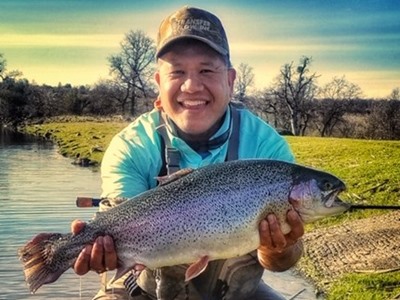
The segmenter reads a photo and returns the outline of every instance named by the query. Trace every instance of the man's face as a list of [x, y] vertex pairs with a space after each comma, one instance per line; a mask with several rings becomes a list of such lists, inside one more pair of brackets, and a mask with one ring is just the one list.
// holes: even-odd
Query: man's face
[[158, 70], [155, 75], [155, 79], [159, 87], [159, 99], [161, 106], [164, 111], [175, 123], [183, 136], [190, 139], [204, 138], [208, 138], [215, 133], [219, 126], [219, 122], [225, 113], [233, 91], [233, 85], [236, 74], [234, 69], [228, 69], [222, 58], [213, 50], [203, 43], [199, 42], [183, 43], [177, 42], [164, 54], [159, 59], [158, 66]]

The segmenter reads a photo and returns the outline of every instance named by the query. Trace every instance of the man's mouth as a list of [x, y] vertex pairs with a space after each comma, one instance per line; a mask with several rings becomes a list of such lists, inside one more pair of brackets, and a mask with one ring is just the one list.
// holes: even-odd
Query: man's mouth
[[194, 109], [204, 107], [206, 104], [207, 106], [207, 101], [201, 100], [186, 100], [182, 101], [178, 101], [180, 105], [187, 109]]

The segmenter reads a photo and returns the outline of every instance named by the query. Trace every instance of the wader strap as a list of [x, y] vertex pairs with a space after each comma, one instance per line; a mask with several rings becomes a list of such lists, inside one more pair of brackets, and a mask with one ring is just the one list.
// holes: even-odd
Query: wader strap
[[138, 296], [142, 295], [142, 289], [138, 286], [137, 281], [137, 277], [132, 271], [126, 279], [125, 278], [124, 285], [127, 292], [131, 297]]
[[176, 148], [172, 147], [167, 131], [164, 114], [161, 111], [160, 116], [160, 125], [155, 130], [160, 134], [161, 138], [162, 163], [162, 167], [160, 171], [159, 176], [169, 175], [179, 170], [180, 168], [180, 152]]
[[232, 105], [230, 105], [232, 122], [232, 130], [231, 135], [229, 139], [228, 150], [227, 155], [225, 161], [230, 161], [239, 159], [238, 158], [239, 143], [240, 123], [240, 115], [238, 110]]

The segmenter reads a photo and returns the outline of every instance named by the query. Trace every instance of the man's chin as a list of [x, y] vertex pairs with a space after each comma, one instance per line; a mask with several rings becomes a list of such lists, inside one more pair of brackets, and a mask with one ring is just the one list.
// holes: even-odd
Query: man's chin
[[210, 129], [205, 126], [204, 121], [200, 122], [190, 123], [192, 124], [180, 127], [183, 134], [187, 137], [191, 137], [191, 139], [196, 138], [202, 138], [206, 133]]

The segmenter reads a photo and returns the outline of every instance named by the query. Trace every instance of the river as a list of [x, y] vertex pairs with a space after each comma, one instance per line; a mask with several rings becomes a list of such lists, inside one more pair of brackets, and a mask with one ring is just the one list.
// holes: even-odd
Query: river
[[71, 160], [63, 157], [57, 153], [56, 147], [50, 142], [39, 141], [33, 138], [2, 130], [0, 134], [0, 283], [0, 299], [91, 299], [99, 285], [98, 275], [92, 272], [82, 277], [77, 276], [71, 269], [61, 276], [58, 281], [50, 285], [46, 285], [39, 289], [35, 295], [30, 295], [24, 280], [21, 264], [18, 259], [17, 250], [35, 235], [42, 232], [68, 232], [72, 220], [76, 219], [89, 220], [95, 212], [96, 208], [76, 208], [75, 203], [76, 196], [89, 196], [98, 197], [100, 193], [100, 173], [90, 169], [78, 167], [71, 164]]
[[[35, 235], [42, 232], [68, 232], [73, 219], [89, 220], [98, 209], [92, 208], [76, 208], [75, 203], [76, 196], [89, 196], [98, 197], [100, 193], [100, 173], [90, 169], [78, 167], [71, 164], [71, 160], [63, 157], [57, 153], [57, 149], [52, 143], [41, 141], [25, 136], [8, 132], [0, 132], [0, 283], [0, 299], [13, 300], [18, 299], [68, 299], [72, 300], [85, 299], [91, 299], [99, 288], [100, 279], [96, 273], [92, 272], [81, 277], [77, 276], [71, 269], [65, 273], [54, 283], [42, 286], [35, 295], [30, 295], [24, 280], [21, 264], [18, 259], [17, 250]], [[308, 299], [316, 299], [313, 291], [313, 287], [300, 277], [294, 274], [290, 270], [282, 273], [264, 272], [264, 279], [288, 298], [298, 294], [295, 300]]]

